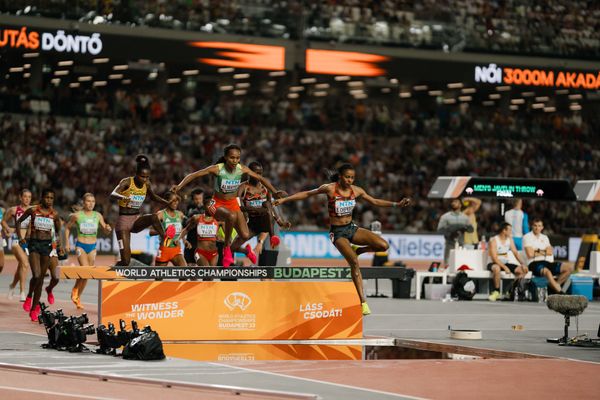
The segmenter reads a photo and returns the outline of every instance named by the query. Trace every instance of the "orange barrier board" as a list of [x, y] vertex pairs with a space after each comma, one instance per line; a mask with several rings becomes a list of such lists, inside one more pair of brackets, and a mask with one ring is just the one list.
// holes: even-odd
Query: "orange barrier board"
[[352, 282], [247, 281], [226, 282], [113, 281], [102, 281], [100, 321], [104, 324], [111, 322], [118, 326], [119, 319], [123, 319], [129, 324], [130, 320], [136, 320], [139, 326], [151, 325], [160, 335], [163, 340], [289, 340], [362, 338], [362, 317], [360, 305]]

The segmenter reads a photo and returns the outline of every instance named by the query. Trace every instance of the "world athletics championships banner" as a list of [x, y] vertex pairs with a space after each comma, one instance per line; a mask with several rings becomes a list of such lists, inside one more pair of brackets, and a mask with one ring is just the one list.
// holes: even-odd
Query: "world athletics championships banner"
[[158, 332], [163, 340], [251, 340], [340, 339], [362, 338], [362, 316], [359, 302], [352, 282], [281, 282], [274, 281], [228, 282], [159, 282], [102, 281], [100, 322], [105, 325], [111, 322], [117, 326], [120, 318], [129, 323], [133, 319], [141, 326], [149, 325]]

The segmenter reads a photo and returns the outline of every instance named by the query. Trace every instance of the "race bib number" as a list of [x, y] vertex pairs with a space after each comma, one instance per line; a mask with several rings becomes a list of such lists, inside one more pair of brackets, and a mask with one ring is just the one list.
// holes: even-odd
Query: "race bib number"
[[80, 231], [82, 234], [89, 235], [95, 235], [97, 234], [98, 226], [98, 222], [94, 220], [88, 220], [80, 224]]
[[128, 207], [130, 208], [134, 208], [136, 209], [141, 207], [145, 199], [145, 195], [131, 195], [129, 199]]
[[218, 226], [213, 224], [198, 224], [197, 227], [197, 233], [198, 237], [209, 238], [216, 237], [218, 228]]
[[54, 226], [54, 220], [51, 218], [41, 216], [35, 217], [34, 224], [35, 229], [42, 231], [52, 231]]
[[352, 214], [352, 212], [355, 206], [356, 202], [355, 200], [336, 200], [335, 203], [335, 211], [338, 216], [340, 216]]
[[266, 200], [264, 199], [258, 199], [256, 200], [251, 200], [247, 202], [248, 206], [248, 207], [257, 208], [261, 208]]
[[241, 183], [241, 179], [222, 179], [220, 188], [223, 193], [231, 193], [237, 191], [237, 190]]

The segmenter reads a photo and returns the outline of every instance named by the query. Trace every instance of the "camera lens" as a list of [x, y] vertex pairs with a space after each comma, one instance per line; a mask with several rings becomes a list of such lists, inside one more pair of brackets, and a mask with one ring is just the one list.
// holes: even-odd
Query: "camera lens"
[[83, 331], [87, 334], [93, 334], [95, 331], [93, 323], [92, 325], [88, 325], [88, 326], [83, 328]]

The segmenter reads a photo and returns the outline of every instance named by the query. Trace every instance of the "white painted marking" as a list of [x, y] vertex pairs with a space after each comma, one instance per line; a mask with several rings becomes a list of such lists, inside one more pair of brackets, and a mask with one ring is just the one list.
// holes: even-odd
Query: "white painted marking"
[[206, 371], [189, 372], [171, 373], [158, 373], [160, 372], [152, 373], [146, 373], [134, 374], [120, 375], [126, 377], [144, 377], [157, 375], [160, 376], [182, 376], [186, 375], [190, 376], [203, 375], [201, 376], [214, 375], [229, 375], [245, 373], [245, 371], [235, 371], [233, 372], [229, 370], [222, 370], [222, 372]]
[[[373, 317], [415, 317], [420, 319], [424, 317], [468, 317], [475, 316], [488, 317], [492, 316], [495, 317], [504, 316], [509, 317], [513, 317], [516, 315], [513, 313], [497, 314], [485, 313], [477, 314], [473, 313], [467, 314], [462, 314], [444, 313], [432, 314], [429, 313], [425, 314], [372, 314], [366, 317], [370, 319]], [[522, 316], [527, 318], [534, 317], [541, 317], [545, 318], [550, 317], [555, 317], [555, 314], [523, 314]]]
[[80, 394], [69, 394], [56, 392], [52, 391], [42, 390], [28, 389], [15, 387], [5, 386], [0, 386], [0, 389], [8, 390], [12, 391], [33, 393], [40, 394], [44, 394], [51, 395], [59, 397], [65, 397], [81, 399], [107, 400], [114, 400], [119, 398], [110, 397], [106, 397], [92, 396]]
[[[402, 331], [416, 332], [427, 331], [439, 331], [437, 332], [445, 331], [449, 332], [447, 328], [383, 328], [365, 329], [364, 332], [378, 333], [379, 334], [383, 332]], [[512, 328], [476, 328], [483, 332], [490, 331], [512, 331]], [[530, 332], [535, 331], [551, 331], [551, 329], [530, 329], [526, 328], [525, 330]], [[437, 340], [434, 338], [413, 338], [413, 340], [418, 340], [422, 341], [429, 340]], [[580, 332], [582, 329], [580, 325]]]

